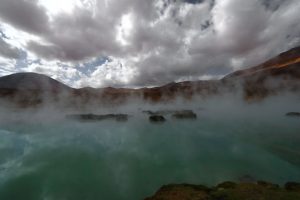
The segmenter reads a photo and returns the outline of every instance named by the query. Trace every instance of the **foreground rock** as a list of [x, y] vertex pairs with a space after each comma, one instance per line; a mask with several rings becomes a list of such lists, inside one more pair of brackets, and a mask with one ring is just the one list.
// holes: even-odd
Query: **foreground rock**
[[104, 115], [86, 114], [74, 114], [72, 115], [67, 115], [66, 118], [69, 119], [81, 121], [96, 121], [109, 120], [113, 120], [121, 122], [123, 121], [127, 121], [128, 119], [128, 115], [124, 114], [110, 114]]
[[166, 121], [166, 120], [163, 116], [159, 115], [153, 115], [149, 117], [149, 121], [153, 123], [161, 123]]
[[209, 198], [209, 189], [204, 186], [199, 185], [181, 184], [174, 184], [170, 185], [167, 185], [163, 186], [158, 190], [154, 196], [144, 199], [147, 200], [201, 200], [205, 200]]
[[191, 110], [182, 110], [184, 111], [179, 111], [173, 114], [172, 117], [178, 119], [197, 119], [197, 115]]
[[200, 185], [181, 184], [177, 184], [167, 185], [162, 187], [151, 197], [146, 198], [145, 200], [260, 200], [258, 199], [267, 200], [299, 200], [300, 196], [299, 183], [287, 183], [283, 189], [278, 185], [262, 181], [259, 181], [255, 183], [243, 183], [225, 182], [220, 184], [215, 187], [210, 188]]
[[285, 116], [292, 117], [300, 117], [300, 112], [290, 112], [285, 114], [287, 115]]

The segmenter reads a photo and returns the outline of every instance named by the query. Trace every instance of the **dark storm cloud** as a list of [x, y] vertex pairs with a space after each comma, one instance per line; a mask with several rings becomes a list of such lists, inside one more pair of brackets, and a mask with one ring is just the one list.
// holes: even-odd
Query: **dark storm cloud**
[[11, 46], [11, 45], [4, 41], [2, 37], [0, 37], [0, 58], [1, 56], [3, 57], [11, 59], [17, 59], [19, 56], [19, 51], [20, 53], [19, 49], [16, 48]]
[[[27, 41], [24, 50], [36, 54], [41, 60], [65, 62], [82, 65], [98, 58], [111, 58], [107, 62], [83, 66], [77, 72], [84, 75], [81, 80], [73, 84], [82, 85], [102, 86], [115, 85], [121, 86], [131, 85], [138, 86], [163, 84], [169, 82], [180, 80], [200, 79], [204, 77], [218, 77], [234, 70], [242, 69], [259, 63], [283, 51], [300, 44], [300, 14], [300, 1], [296, 0], [167, 0], [109, 0], [81, 1], [84, 6], [75, 6], [71, 13], [60, 13], [50, 16], [46, 14], [45, 8], [40, 6], [37, 0], [0, 0], [0, 19], [16, 28], [38, 36], [41, 40]], [[44, 67], [35, 63], [35, 68]], [[7, 46], [2, 51], [7, 53]], [[53, 70], [57, 74], [60, 70]]]
[[0, 18], [4, 21], [11, 24], [16, 27], [28, 32], [36, 34], [39, 34], [47, 32], [48, 28], [48, 18], [46, 14], [45, 15], [46, 11], [37, 4], [37, 0], [0, 0]]

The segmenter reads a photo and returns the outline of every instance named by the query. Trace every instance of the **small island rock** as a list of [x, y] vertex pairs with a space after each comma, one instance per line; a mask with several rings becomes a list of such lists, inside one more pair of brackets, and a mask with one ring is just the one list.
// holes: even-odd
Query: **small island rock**
[[153, 123], [161, 123], [166, 121], [165, 117], [164, 117], [161, 115], [153, 115], [149, 117], [149, 121]]

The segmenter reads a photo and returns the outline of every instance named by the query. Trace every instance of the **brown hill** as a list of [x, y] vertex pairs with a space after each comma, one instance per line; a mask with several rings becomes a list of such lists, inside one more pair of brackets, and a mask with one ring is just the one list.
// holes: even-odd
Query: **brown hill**
[[265, 97], [269, 95], [275, 95], [283, 91], [288, 92], [295, 92], [300, 90], [300, 47], [297, 47], [285, 52], [284, 52], [260, 65], [248, 68], [248, 69], [237, 71], [224, 77], [222, 80], [225, 83], [231, 83], [240, 84], [243, 90], [245, 99], [260, 99]]
[[[257, 66], [251, 67], [247, 69], [234, 72], [224, 77], [224, 79], [229, 79], [238, 77], [242, 77], [254, 75], [258, 73], [262, 73], [266, 74], [266, 72], [270, 72], [270, 75], [275, 75], [285, 74], [299, 79], [300, 77], [299, 67], [300, 63], [300, 47], [297, 47], [285, 52], [284, 52], [273, 58]], [[288, 70], [284, 70], [288, 68], [290, 68]], [[292, 72], [297, 72], [295, 73]]]

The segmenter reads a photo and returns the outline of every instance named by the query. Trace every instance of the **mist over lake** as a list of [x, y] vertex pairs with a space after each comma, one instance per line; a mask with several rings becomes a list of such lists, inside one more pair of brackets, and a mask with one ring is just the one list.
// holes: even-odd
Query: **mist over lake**
[[[112, 120], [107, 120], [92, 122], [81, 122], [64, 118], [68, 112], [47, 109], [38, 110], [30, 109], [22, 112], [10, 111], [2, 107], [1, 118], [0, 141], [0, 199], [20, 200], [25, 199], [35, 200], [42, 199], [52, 200], [63, 199], [81, 200], [106, 199], [116, 200], [121, 199], [141, 199], [152, 194], [162, 185], [170, 183], [186, 183], [214, 185], [223, 181], [244, 181], [242, 179], [265, 180], [280, 184], [290, 181], [300, 181], [300, 137], [299, 133], [300, 127], [299, 118], [285, 116], [286, 112], [299, 110], [299, 95], [287, 95], [283, 97], [273, 97], [260, 102], [248, 103], [232, 97], [214, 98], [187, 103], [177, 102], [170, 104], [129, 104], [119, 108], [108, 108], [94, 109], [94, 113], [128, 113], [130, 116], [127, 122], [119, 122]], [[148, 115], [141, 110], [171, 110], [192, 109], [197, 115], [197, 120], [179, 120], [166, 115], [166, 122], [159, 124], [149, 123]]]
[[43, 0], [0, 0], [0, 200], [300, 200], [300, 0]]

